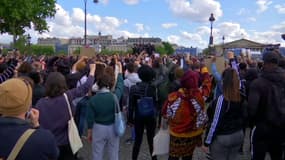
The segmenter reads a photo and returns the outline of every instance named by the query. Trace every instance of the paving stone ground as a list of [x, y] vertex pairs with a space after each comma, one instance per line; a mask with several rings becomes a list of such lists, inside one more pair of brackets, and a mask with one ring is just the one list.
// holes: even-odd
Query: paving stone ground
[[[120, 160], [131, 160], [132, 146], [134, 145], [130, 144], [126, 144], [124, 141], [130, 137], [131, 133], [129, 128], [127, 128], [126, 134], [121, 138], [119, 156], [120, 154]], [[84, 140], [83, 139], [84, 145], [83, 149], [79, 152], [79, 155], [78, 155], [81, 160], [92, 160], [91, 144]], [[240, 155], [240, 160], [250, 160], [250, 153], [249, 148], [250, 144], [249, 137], [249, 130], [247, 130], [246, 133], [243, 149], [244, 150], [243, 154]], [[138, 160], [150, 160], [150, 156], [147, 145], [146, 139], [146, 135], [144, 135], [143, 142], [140, 151]], [[207, 160], [206, 155], [202, 152], [200, 148], [196, 148], [194, 152], [193, 159], [194, 160]], [[167, 160], [167, 155], [164, 156], [160, 156], [159, 155], [158, 160]], [[104, 160], [109, 160], [107, 154], [105, 154]], [[270, 158], [266, 158], [266, 160], [270, 160]]]

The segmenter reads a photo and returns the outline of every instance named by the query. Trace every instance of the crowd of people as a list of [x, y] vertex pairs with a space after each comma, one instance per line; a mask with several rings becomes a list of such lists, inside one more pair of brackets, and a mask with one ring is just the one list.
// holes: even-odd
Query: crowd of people
[[218, 72], [215, 55], [211, 57], [211, 67], [207, 67], [205, 57], [195, 57], [187, 55], [155, 56], [144, 50], [137, 54], [107, 56], [98, 54], [93, 57], [77, 56], [23, 56], [18, 51], [10, 55], [0, 57], [0, 159], [14, 159], [29, 160], [34, 159], [53, 160], [72, 160], [77, 158], [70, 145], [68, 122], [71, 118], [68, 107], [71, 103], [71, 110], [76, 122], [80, 136], [86, 137], [92, 145], [92, 155], [94, 160], [103, 160], [105, 152], [110, 160], [119, 160], [120, 136], [114, 131], [115, 125], [116, 105], [120, 106], [120, 110], [126, 114], [126, 124], [132, 128], [131, 143], [133, 140], [133, 149], [129, 159], [137, 160], [145, 131], [151, 160], [158, 160], [154, 152], [153, 140], [158, 129], [167, 123], [170, 137], [169, 144], [168, 160], [191, 160], [196, 147], [199, 147], [214, 160], [238, 160], [240, 153], [244, 150], [243, 145], [246, 129], [251, 128], [251, 154], [252, 160], [264, 160], [266, 153], [270, 154], [272, 160], [284, 160], [285, 130], [285, 86], [284, 57], [275, 49], [268, 48], [264, 50], [263, 57], [261, 62], [242, 55], [237, 57], [230, 52], [226, 58], [223, 72]]

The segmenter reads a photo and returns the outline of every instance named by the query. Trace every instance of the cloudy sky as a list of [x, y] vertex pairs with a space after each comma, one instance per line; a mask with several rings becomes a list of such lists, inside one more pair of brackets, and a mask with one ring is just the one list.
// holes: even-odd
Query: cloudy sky
[[[191, 46], [203, 48], [207, 46], [209, 42], [210, 26], [209, 17], [212, 12], [215, 18], [213, 32], [214, 40], [214, 44], [222, 43], [222, 37], [225, 36], [225, 42], [229, 42], [235, 40], [243, 38], [263, 43], [280, 43], [285, 47], [285, 41], [282, 40], [280, 35], [285, 32], [285, 0], [241, 0], [237, 1], [227, 0], [135, 0], [101, 0], [96, 4], [91, 0], [87, 0], [87, 21], [88, 35], [94, 35], [101, 31], [103, 35], [110, 34], [115, 38], [122, 36], [126, 37], [159, 37], [166, 41], [189, 47]], [[32, 42], [35, 43], [38, 37], [58, 37], [62, 38], [79, 37], [83, 37], [84, 31], [84, 0], [57, 0], [57, 12], [54, 18], [48, 20], [49, 27], [50, 31], [40, 35], [32, 30], [26, 31], [32, 35]], [[12, 40], [11, 36], [5, 34], [0, 36], [0, 43], [6, 43]]]

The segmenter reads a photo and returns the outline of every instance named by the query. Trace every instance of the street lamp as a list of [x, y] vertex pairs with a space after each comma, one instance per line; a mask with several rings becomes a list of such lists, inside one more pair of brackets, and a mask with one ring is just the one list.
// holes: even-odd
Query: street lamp
[[27, 36], [27, 41], [28, 45], [27, 43], [28, 47], [28, 54], [31, 54], [29, 53], [30, 51], [31, 41], [31, 37], [29, 33]]
[[[87, 43], [87, 0], [84, 0], [84, 4], [85, 10], [84, 8], [85, 13], [84, 17], [85, 15], [84, 24], [84, 44], [86, 47]], [[100, 1], [98, 0], [93, 0], [94, 3], [98, 3]]]
[[28, 43], [29, 48], [31, 44], [31, 37], [29, 33], [27, 37]]
[[210, 15], [209, 19], [211, 26], [210, 30], [211, 28], [210, 33], [210, 37], [209, 42], [210, 52], [212, 52], [213, 42], [213, 36], [212, 32], [213, 28], [213, 23], [215, 20], [213, 13], [211, 13], [211, 17]]
[[224, 40], [225, 42], [225, 38], [224, 34], [222, 38], [223, 42], [223, 57], [224, 55], [225, 49], [225, 45]]

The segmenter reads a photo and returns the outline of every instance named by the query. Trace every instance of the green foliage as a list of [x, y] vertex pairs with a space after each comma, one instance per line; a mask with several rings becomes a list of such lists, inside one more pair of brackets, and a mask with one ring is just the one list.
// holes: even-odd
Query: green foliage
[[166, 42], [162, 42], [162, 45], [160, 45], [155, 47], [156, 52], [157, 52], [163, 55], [164, 54], [170, 55], [174, 53], [174, 49], [170, 43]]
[[54, 16], [56, 12], [56, 10], [55, 6], [56, 0], [1, 0], [0, 3], [0, 32], [3, 33], [7, 33], [13, 35], [14, 44], [15, 43], [18, 36], [23, 35], [25, 32], [25, 28], [31, 28], [33, 23], [34, 29], [35, 30], [41, 33], [48, 30], [46, 19]]
[[206, 48], [202, 51], [203, 55], [210, 55], [210, 49], [208, 48]]
[[79, 48], [76, 48], [75, 52], [74, 50], [72, 54], [75, 55], [80, 55], [80, 47], [77, 47]]
[[166, 50], [165, 50], [164, 46], [156, 46], [155, 49], [156, 52], [162, 55], [166, 54]]
[[66, 51], [64, 50], [60, 50], [55, 53], [58, 55], [67, 55]]
[[174, 53], [174, 50], [171, 44], [167, 42], [163, 42], [164, 47], [167, 55], [170, 55]]
[[44, 46], [36, 45], [32, 45], [31, 47], [31, 51], [29, 51], [33, 54], [38, 55], [53, 55], [55, 54], [55, 50], [53, 46]]
[[13, 46], [15, 47], [13, 48], [17, 48], [21, 53], [24, 53], [28, 51], [28, 48], [29, 46], [27, 42], [27, 36], [19, 36], [19, 38], [15, 43]]

